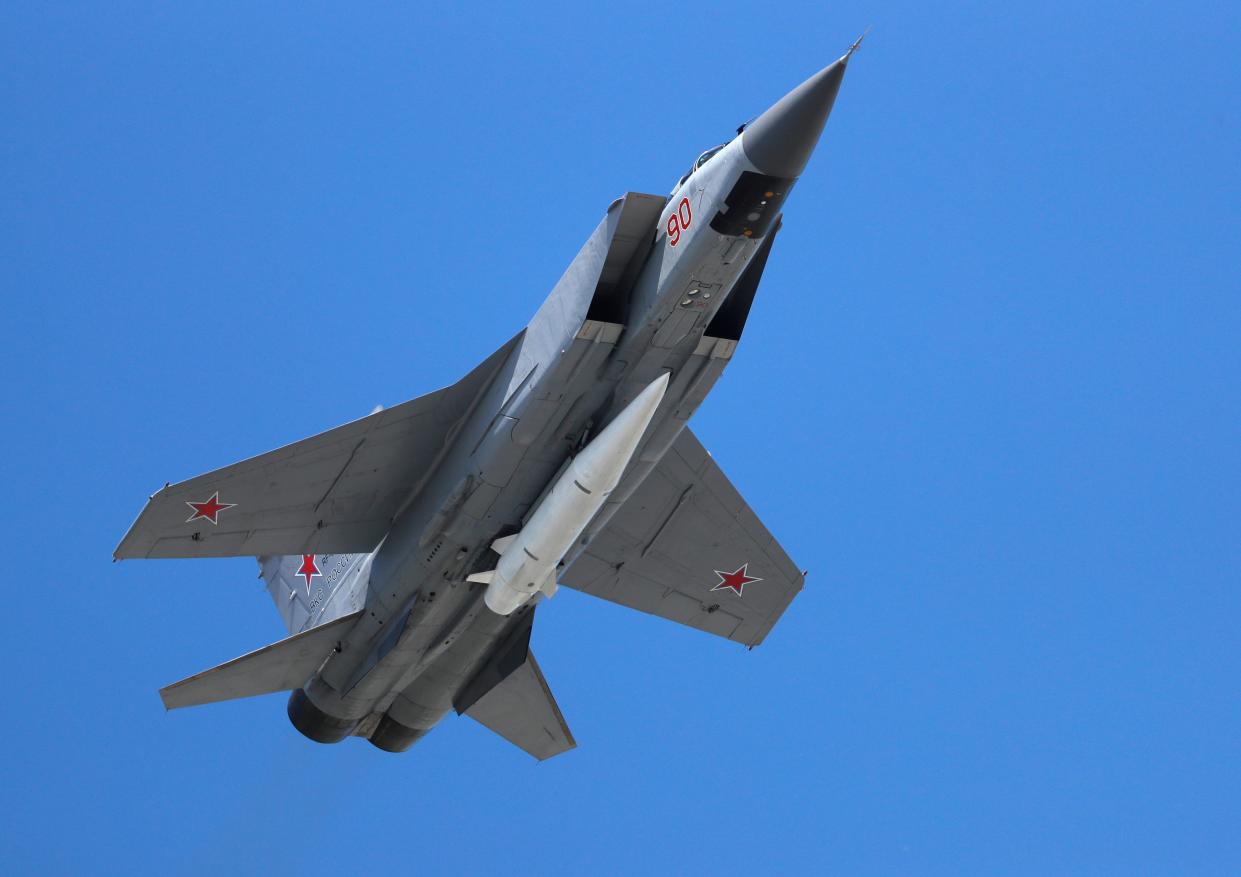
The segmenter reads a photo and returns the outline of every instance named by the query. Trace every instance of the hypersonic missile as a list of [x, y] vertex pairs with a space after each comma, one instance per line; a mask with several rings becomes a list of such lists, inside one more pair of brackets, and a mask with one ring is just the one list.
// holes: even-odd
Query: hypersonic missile
[[500, 615], [508, 616], [542, 590], [550, 596], [555, 591], [557, 566], [598, 511], [618, 483], [665, 394], [670, 376], [666, 372], [650, 384], [609, 423], [607, 427], [573, 458], [519, 533], [496, 540], [491, 547], [501, 556], [496, 569], [471, 575], [468, 580], [490, 584], [483, 598], [488, 608]]

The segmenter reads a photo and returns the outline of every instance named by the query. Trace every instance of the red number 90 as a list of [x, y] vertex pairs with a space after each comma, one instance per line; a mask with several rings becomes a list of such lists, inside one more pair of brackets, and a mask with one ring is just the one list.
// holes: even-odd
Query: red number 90
[[692, 220], [692, 211], [688, 198], [683, 198], [678, 206], [677, 211], [670, 215], [667, 221], [667, 230], [670, 246], [675, 247], [679, 242], [682, 230], [688, 230]]

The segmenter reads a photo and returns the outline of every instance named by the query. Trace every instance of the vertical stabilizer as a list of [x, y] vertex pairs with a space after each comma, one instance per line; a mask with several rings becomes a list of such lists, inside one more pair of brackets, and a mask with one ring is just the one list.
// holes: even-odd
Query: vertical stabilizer
[[299, 633], [360, 609], [363, 603], [373, 554], [320, 554], [312, 555], [270, 556], [258, 558], [262, 577], [289, 633]]

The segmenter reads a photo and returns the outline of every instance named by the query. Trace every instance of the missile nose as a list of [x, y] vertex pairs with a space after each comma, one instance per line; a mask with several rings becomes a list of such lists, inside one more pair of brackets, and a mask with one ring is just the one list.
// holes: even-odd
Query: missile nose
[[786, 95], [745, 128], [742, 137], [742, 148], [749, 160], [763, 173], [781, 178], [795, 178], [799, 176], [816, 146], [839, 90], [852, 48], [849, 53], [809, 78]]
[[606, 494], [615, 487], [654, 417], [669, 385], [670, 373], [665, 371], [639, 392], [577, 456], [574, 461], [575, 470], [579, 473], [581, 482], [590, 489], [602, 489]]
[[643, 430], [662, 401], [668, 387], [671, 373], [665, 371], [642, 390], [630, 405], [634, 412], [634, 417], [643, 421]]

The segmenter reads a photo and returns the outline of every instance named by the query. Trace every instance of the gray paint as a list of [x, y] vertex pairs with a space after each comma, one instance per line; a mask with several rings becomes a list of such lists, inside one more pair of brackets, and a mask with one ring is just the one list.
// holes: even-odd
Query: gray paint
[[826, 67], [793, 90], [745, 128], [742, 138], [744, 149], [751, 162], [763, 173], [780, 178], [794, 178], [801, 175], [818, 141], [839, 90], [848, 60], [847, 56]]
[[[485, 608], [481, 585], [466, 577], [495, 567], [494, 540], [519, 530], [569, 459], [657, 377], [670, 374], [667, 392], [619, 484], [559, 566], [559, 584], [751, 646], [762, 641], [802, 587], [802, 575], [686, 426], [735, 353], [778, 219], [761, 224], [710, 221], [731, 209], [726, 198], [746, 173], [796, 175], [816, 142], [843, 73], [844, 58], [807, 81], [682, 181], [671, 197], [630, 193], [613, 203], [526, 328], [455, 385], [284, 448], [165, 488], [156, 493], [116, 550], [116, 558], [256, 555], [273, 600], [294, 637], [176, 685], [178, 706], [293, 687], [289, 716], [308, 737], [331, 741], [349, 729], [394, 752], [409, 746], [455, 707], [540, 759], [573, 747], [573, 738], [527, 643], [540, 595], [507, 618]], [[226, 506], [212, 522], [186, 513], [213, 494]], [[316, 554], [324, 575], [308, 583], [297, 573], [303, 554]], [[744, 566], [750, 582], [734, 591], [720, 586]], [[735, 288], [739, 297], [724, 318], [712, 322]]]

